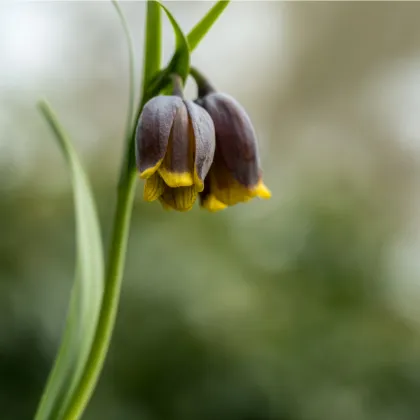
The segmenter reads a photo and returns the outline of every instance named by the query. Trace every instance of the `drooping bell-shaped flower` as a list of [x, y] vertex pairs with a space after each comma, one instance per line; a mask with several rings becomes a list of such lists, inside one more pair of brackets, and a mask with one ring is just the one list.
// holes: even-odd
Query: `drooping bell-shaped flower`
[[197, 198], [197, 193], [204, 190], [204, 181], [214, 157], [215, 143], [215, 133], [213, 123], [208, 113], [201, 107], [191, 101], [185, 100], [182, 96], [179, 79], [175, 78], [174, 96], [157, 96], [146, 103], [140, 116], [136, 132], [136, 161], [141, 178], [146, 180], [144, 188], [144, 198], [147, 202], [159, 199], [164, 207], [182, 211], [190, 210]]
[[207, 178], [205, 188], [200, 197], [202, 206], [211, 211], [216, 211], [235, 204], [248, 201], [254, 197], [271, 198], [271, 193], [262, 181], [262, 172], [260, 168], [256, 135], [251, 120], [242, 106], [231, 96], [216, 92], [202, 75], [193, 69], [192, 74], [196, 80], [199, 87], [199, 98], [196, 102], [210, 114], [214, 124], [216, 136], [216, 149], [214, 159]]

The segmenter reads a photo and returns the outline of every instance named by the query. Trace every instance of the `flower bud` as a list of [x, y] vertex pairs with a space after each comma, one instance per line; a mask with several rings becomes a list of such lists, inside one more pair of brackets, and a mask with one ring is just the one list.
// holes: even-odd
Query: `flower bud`
[[217, 211], [227, 206], [231, 206], [241, 202], [245, 202], [255, 197], [270, 198], [271, 194], [262, 181], [262, 173], [259, 165], [258, 146], [255, 131], [248, 115], [241, 105], [232, 97], [223, 93], [211, 92], [195, 101], [210, 114], [214, 124], [216, 136], [216, 149], [213, 162], [206, 183], [206, 187], [201, 196], [201, 205], [211, 211]]
[[208, 172], [213, 159], [215, 147], [215, 133], [213, 123], [209, 115], [205, 110], [194, 103], [177, 96], [157, 96], [146, 103], [140, 116], [136, 132], [136, 162], [141, 178], [145, 179], [144, 196], [145, 201], [152, 201], [159, 199], [165, 208], [171, 208], [181, 211], [190, 210], [196, 199], [197, 193], [204, 190], [204, 180]]

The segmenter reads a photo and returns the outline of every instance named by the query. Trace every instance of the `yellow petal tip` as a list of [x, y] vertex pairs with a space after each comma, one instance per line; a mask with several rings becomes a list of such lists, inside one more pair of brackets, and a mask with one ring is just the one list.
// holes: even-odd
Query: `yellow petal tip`
[[263, 182], [260, 182], [256, 187], [254, 191], [255, 195], [263, 199], [270, 199], [272, 194], [271, 193], [271, 192]]
[[164, 183], [162, 179], [159, 175], [155, 173], [147, 179], [146, 180], [144, 187], [143, 196], [144, 200], [150, 202], [154, 201], [159, 198], [162, 194], [164, 190]]
[[149, 186], [145, 185], [144, 188], [143, 195], [143, 199], [148, 202], [152, 202], [156, 200], [159, 196], [161, 194], [157, 194], [157, 192], [151, 189]]
[[161, 164], [162, 160], [160, 160], [152, 167], [148, 168], [141, 172], [140, 173], [139, 175], [141, 179], [147, 179], [151, 177], [158, 169]]
[[204, 182], [200, 179], [196, 173], [194, 173], [194, 182], [195, 188], [197, 192], [202, 192], [204, 189]]
[[163, 209], [167, 211], [169, 211], [173, 210], [173, 208], [165, 202], [162, 198], [163, 197], [159, 197], [159, 200], [161, 204]]
[[184, 187], [188, 187], [194, 185], [193, 175], [188, 172], [177, 173], [175, 172], [171, 172], [164, 168], [159, 168], [158, 170], [160, 175], [168, 186], [172, 188]]
[[188, 187], [183, 187], [175, 188], [165, 187], [163, 194], [159, 198], [159, 199], [164, 207], [166, 206], [177, 211], [184, 212], [191, 210], [196, 200], [197, 193], [193, 185]]
[[210, 194], [202, 203], [201, 206], [205, 209], [211, 212], [216, 212], [224, 209], [228, 206], [227, 205], [218, 200], [214, 195]]

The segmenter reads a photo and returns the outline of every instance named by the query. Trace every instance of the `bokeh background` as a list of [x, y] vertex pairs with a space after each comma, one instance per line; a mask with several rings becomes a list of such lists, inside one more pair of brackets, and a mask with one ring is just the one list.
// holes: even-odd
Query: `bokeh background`
[[[255, 201], [212, 215], [197, 208], [186, 214], [164, 212], [158, 204], [143, 203], [139, 184], [133, 217], [121, 306], [109, 356], [97, 390], [84, 418], [95, 420], [418, 420], [420, 415], [420, 3], [233, 2], [194, 54], [192, 62], [211, 78], [218, 88], [235, 96], [250, 113], [259, 136], [264, 177], [274, 196], [270, 201]], [[115, 202], [116, 177], [120, 161], [128, 91], [128, 62], [124, 37], [117, 17], [110, 3], [104, 2], [33, 2], [1, 3], [0, 10], [0, 419], [31, 420], [59, 343], [73, 276], [75, 251], [73, 202], [66, 167], [51, 134], [35, 108], [37, 99], [46, 96], [71, 135], [93, 182], [106, 244]], [[165, 2], [187, 32], [200, 18], [213, 2]], [[140, 76], [144, 25], [144, 2], [126, 2], [121, 4], [133, 30]], [[164, 26], [165, 61], [171, 56], [174, 40], [166, 20]], [[187, 95], [194, 97], [194, 86], [189, 81]]]

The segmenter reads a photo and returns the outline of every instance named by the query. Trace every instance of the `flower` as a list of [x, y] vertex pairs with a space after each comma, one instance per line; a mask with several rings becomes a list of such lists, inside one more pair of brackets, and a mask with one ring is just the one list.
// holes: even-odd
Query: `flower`
[[262, 180], [262, 174], [259, 163], [257, 139], [254, 129], [249, 117], [244, 109], [234, 98], [225, 94], [207, 90], [206, 94], [200, 98], [196, 102], [208, 112], [214, 122], [216, 137], [216, 149], [213, 162], [206, 180], [205, 187], [200, 196], [201, 206], [211, 211], [217, 211], [229, 206], [248, 201], [255, 197], [267, 199], [271, 197], [271, 193]]
[[160, 200], [164, 208], [182, 211], [187, 211], [191, 209], [197, 197], [197, 193], [204, 190], [204, 180], [208, 172], [213, 159], [215, 147], [215, 132], [213, 123], [208, 113], [193, 102], [175, 95], [173, 96], [157, 96], [146, 103], [140, 116], [136, 131], [136, 162], [141, 178], [146, 180], [144, 188], [144, 200], [149, 201]]

